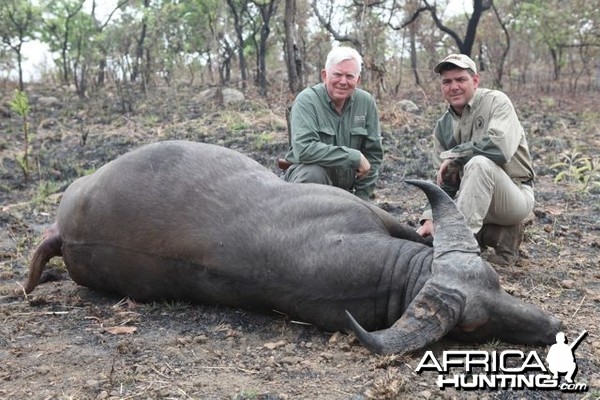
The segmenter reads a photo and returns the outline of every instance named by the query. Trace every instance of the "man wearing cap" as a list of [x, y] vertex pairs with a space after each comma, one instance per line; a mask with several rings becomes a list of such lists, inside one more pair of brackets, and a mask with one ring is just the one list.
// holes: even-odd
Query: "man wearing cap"
[[[459, 209], [465, 217], [482, 248], [489, 246], [496, 250], [487, 260], [499, 265], [513, 265], [518, 259], [518, 250], [523, 234], [523, 220], [533, 211], [534, 197], [532, 183], [535, 176], [525, 134], [512, 103], [507, 95], [499, 91], [479, 88], [479, 77], [474, 60], [463, 54], [451, 54], [434, 67], [434, 72], [440, 75], [442, 93], [449, 107], [436, 124], [433, 136], [433, 163], [437, 170], [436, 181], [456, 202]], [[424, 237], [435, 234], [431, 210], [425, 210], [418, 231]]]
[[291, 164], [284, 175], [285, 181], [300, 183], [315, 183], [331, 185], [350, 191], [362, 199], [368, 199], [373, 193], [378, 177], [378, 173], [383, 157], [383, 152], [379, 118], [375, 100], [371, 94], [357, 87], [360, 81], [362, 58], [355, 49], [343, 46], [333, 48], [327, 56], [325, 67], [321, 72], [322, 83], [305, 89], [298, 94], [291, 109], [291, 148], [285, 157], [285, 162]]

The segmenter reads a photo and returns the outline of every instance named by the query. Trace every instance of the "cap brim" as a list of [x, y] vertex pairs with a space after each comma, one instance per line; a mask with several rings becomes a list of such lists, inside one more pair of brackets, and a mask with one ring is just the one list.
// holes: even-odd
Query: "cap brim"
[[442, 67], [449, 64], [452, 65], [456, 66], [463, 69], [470, 69], [470, 66], [465, 63], [463, 63], [459, 61], [443, 61], [439, 63], [434, 67], [434, 73], [439, 73]]

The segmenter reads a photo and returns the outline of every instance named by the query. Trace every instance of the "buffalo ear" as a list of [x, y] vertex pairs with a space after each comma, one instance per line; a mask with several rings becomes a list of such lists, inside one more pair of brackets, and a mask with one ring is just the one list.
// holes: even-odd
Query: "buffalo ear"
[[350, 326], [361, 343], [370, 350], [378, 354], [405, 353], [416, 351], [440, 339], [456, 326], [462, 315], [466, 299], [463, 293], [455, 289], [449, 288], [431, 278], [425, 285], [409, 306], [404, 314], [389, 328], [373, 332], [366, 332], [347, 310], [346, 312]]

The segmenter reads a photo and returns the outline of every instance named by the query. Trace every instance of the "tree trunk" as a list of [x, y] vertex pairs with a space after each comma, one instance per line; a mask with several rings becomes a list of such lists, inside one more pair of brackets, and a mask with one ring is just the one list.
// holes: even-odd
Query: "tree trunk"
[[[144, 59], [144, 44], [146, 36], [147, 30], [147, 18], [145, 15], [142, 19], [142, 27], [140, 35], [137, 41], [136, 51], [135, 58], [135, 62], [133, 66], [133, 70], [130, 78], [132, 82], [136, 82], [142, 68], [141, 65]], [[150, 5], [150, 0], [144, 0], [144, 9], [148, 9]]]
[[234, 20], [234, 28], [236, 35], [238, 55], [239, 65], [242, 83], [242, 88], [246, 90], [248, 78], [248, 72], [246, 59], [244, 54], [245, 42], [243, 35], [244, 29], [244, 23], [243, 19], [247, 9], [247, 2], [243, 1], [238, 9], [234, 0], [226, 0]]
[[271, 0], [267, 3], [253, 2], [258, 8], [261, 14], [262, 22], [257, 52], [257, 80], [259, 88], [259, 93], [263, 96], [267, 95], [266, 61], [267, 47], [267, 40], [270, 33], [270, 22], [271, 18], [276, 12], [279, 0]]
[[290, 92], [294, 95], [300, 92], [304, 86], [302, 80], [302, 60], [297, 42], [297, 33], [295, 21], [296, 11], [296, 0], [285, 0], [284, 23], [285, 39], [284, 46], [284, 53], [286, 62], [288, 81]]
[[553, 63], [553, 77], [555, 81], [558, 81], [560, 77], [561, 67], [560, 62], [561, 64], [561, 57], [560, 50], [555, 49], [551, 47], [550, 52]]
[[19, 89], [22, 93], [24, 91], [23, 70], [22, 49], [21, 43], [16, 51], [18, 68], [19, 84]]
[[418, 71], [417, 57], [416, 38], [416, 24], [412, 23], [409, 27], [410, 41], [410, 58], [411, 68], [413, 71], [416, 86], [421, 86], [420, 77]]

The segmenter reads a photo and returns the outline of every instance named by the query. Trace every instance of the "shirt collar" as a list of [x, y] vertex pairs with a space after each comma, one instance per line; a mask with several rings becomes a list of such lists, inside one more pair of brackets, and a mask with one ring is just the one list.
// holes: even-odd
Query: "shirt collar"
[[[327, 90], [324, 83], [321, 83], [317, 85], [319, 86], [321, 90], [321, 94], [323, 97], [327, 102], [332, 110], [336, 110], [336, 108], [328, 94]], [[342, 109], [343, 110], [350, 106], [352, 104], [355, 97], [356, 93], [357, 90], [355, 89], [350, 97], [346, 100]]]

